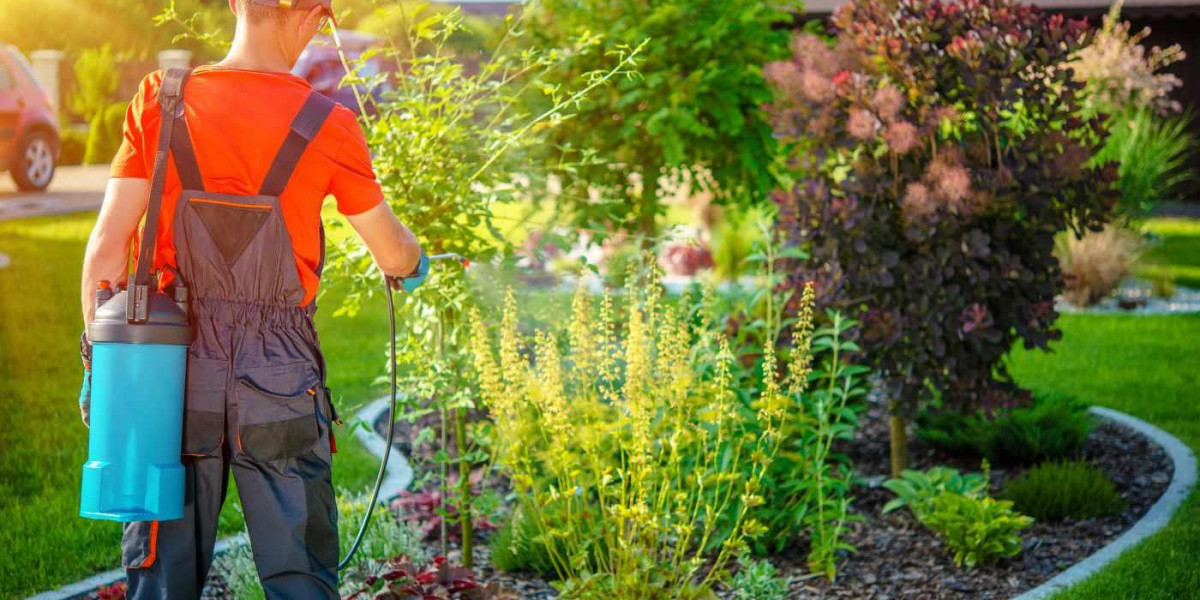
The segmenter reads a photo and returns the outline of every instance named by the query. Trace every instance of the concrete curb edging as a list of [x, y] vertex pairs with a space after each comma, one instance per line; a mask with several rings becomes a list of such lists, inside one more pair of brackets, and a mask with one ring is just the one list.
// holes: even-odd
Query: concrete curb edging
[[[40, 593], [26, 600], [75, 600], [84, 597], [101, 586], [111, 585], [124, 579], [125, 575], [124, 569], [118, 568], [95, 575], [55, 590]], [[386, 413], [390, 406], [390, 396], [372, 402], [355, 413], [356, 417], [367, 422], [367, 426], [354, 429], [354, 437], [376, 458], [382, 458], [386, 439], [375, 432], [373, 425], [380, 416]], [[387, 471], [381, 485], [380, 498], [382, 503], [397, 496], [410, 485], [413, 479], [413, 469], [402, 453], [392, 447]], [[248, 542], [245, 532], [219, 540], [214, 549], [214, 556], [218, 556]]]
[[1174, 466], [1173, 477], [1167, 489], [1143, 517], [1116, 539], [1085, 559], [1075, 564], [1038, 587], [1016, 596], [1011, 600], [1044, 600], [1083, 581], [1114, 561], [1126, 551], [1138, 544], [1167, 525], [1176, 511], [1187, 497], [1197, 478], [1197, 466], [1196, 457], [1188, 447], [1175, 437], [1155, 426], [1124, 413], [1102, 407], [1091, 407], [1090, 412], [1105, 419], [1122, 425], [1144, 435], [1164, 449]]

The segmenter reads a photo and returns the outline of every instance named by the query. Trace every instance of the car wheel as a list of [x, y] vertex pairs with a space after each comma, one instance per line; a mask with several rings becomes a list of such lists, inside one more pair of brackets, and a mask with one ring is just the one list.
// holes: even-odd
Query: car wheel
[[47, 133], [40, 131], [34, 131], [27, 134], [22, 140], [18, 147], [18, 153], [12, 173], [13, 178], [18, 188], [23, 191], [42, 191], [50, 184], [55, 172], [55, 161], [53, 140]]

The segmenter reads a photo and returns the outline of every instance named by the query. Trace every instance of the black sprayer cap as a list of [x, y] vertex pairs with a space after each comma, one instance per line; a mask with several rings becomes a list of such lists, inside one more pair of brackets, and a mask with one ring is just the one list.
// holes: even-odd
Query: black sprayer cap
[[93, 343], [121, 343], [187, 345], [191, 343], [191, 332], [186, 313], [167, 295], [157, 292], [150, 292], [149, 298], [148, 322], [133, 325], [127, 321], [126, 302], [128, 291], [121, 290], [97, 309], [94, 318], [88, 329], [88, 340]]

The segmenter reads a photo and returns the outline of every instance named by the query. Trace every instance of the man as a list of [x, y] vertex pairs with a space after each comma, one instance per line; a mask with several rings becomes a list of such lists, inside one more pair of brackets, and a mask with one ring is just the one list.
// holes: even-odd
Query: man
[[[174, 119], [157, 230], [143, 232], [144, 243], [158, 237], [152, 263], [163, 289], [185, 284], [189, 291], [194, 341], [189, 348], [183, 449], [188, 489], [182, 521], [127, 523], [121, 548], [131, 600], [198, 598], [211, 563], [219, 513], [232, 470], [242, 502], [258, 572], [268, 599], [336, 599], [338, 546], [335, 500], [331, 482], [333, 412], [312, 316], [324, 250], [320, 211], [323, 200], [330, 194], [389, 279], [411, 289], [422, 281], [429, 267], [413, 235], [388, 208], [373, 172], [366, 142], [353, 113], [314, 92], [304, 80], [289, 74], [299, 55], [332, 14], [331, 0], [228, 0], [238, 20], [232, 48], [223, 61], [190, 72], [154, 73], [144, 80], [126, 115], [123, 144], [114, 160], [104, 203], [85, 252], [81, 292], [84, 323], [93, 320], [97, 285], [126, 281], [129, 244], [148, 205], [162, 119]], [[182, 96], [182, 109], [164, 114], [159, 99]], [[87, 380], [80, 406], [88, 422]]]

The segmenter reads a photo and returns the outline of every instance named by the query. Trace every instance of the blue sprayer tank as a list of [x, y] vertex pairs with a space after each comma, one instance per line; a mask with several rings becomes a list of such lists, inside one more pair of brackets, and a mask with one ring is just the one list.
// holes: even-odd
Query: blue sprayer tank
[[140, 299], [146, 308], [136, 320], [127, 309], [128, 290], [112, 295], [106, 290], [98, 291], [98, 307], [87, 337], [92, 344], [91, 404], [88, 460], [83, 466], [80, 515], [87, 518], [126, 522], [182, 519], [185, 485], [181, 454], [187, 349], [192, 337], [187, 317], [187, 289], [179, 286], [173, 298], [158, 292], [150, 292]]

